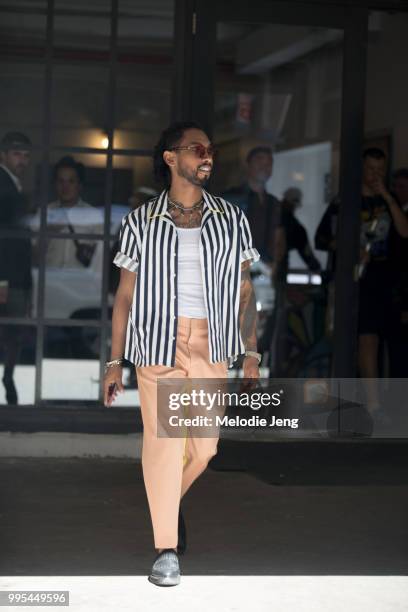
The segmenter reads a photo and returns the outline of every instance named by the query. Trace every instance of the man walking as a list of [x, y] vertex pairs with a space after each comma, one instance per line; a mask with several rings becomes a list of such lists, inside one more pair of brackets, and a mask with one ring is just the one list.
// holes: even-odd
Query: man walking
[[244, 378], [259, 378], [259, 356], [256, 344], [256, 301], [249, 273], [250, 263], [259, 259], [259, 252], [254, 248], [247, 218], [239, 207], [209, 193], [204, 188], [213, 170], [214, 148], [205, 132], [195, 122], [180, 122], [172, 125], [163, 132], [154, 150], [154, 173], [166, 186], [161, 193], [127, 215], [122, 222], [119, 251], [113, 261], [122, 269], [113, 309], [111, 361], [107, 362], [104, 384], [105, 405], [110, 405], [122, 387], [122, 357], [135, 363], [143, 423], [142, 466], [157, 552], [149, 580], [158, 586], [171, 586], [180, 583], [179, 553], [184, 552], [186, 539], [184, 520], [180, 510], [180, 500], [217, 452], [218, 439], [205, 437], [173, 438], [157, 437], [157, 379], [184, 378], [228, 378], [228, 367], [244, 352]]

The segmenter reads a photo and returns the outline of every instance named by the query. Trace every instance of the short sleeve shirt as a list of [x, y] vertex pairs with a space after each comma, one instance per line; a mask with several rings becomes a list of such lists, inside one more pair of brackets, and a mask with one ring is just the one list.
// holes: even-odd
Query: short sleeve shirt
[[[116, 265], [137, 273], [133, 298], [126, 334], [125, 357], [137, 366], [162, 365], [174, 367], [177, 335], [177, 274], [178, 240], [176, 227], [168, 209], [168, 191], [164, 190], [159, 196], [148, 201], [124, 217], [120, 230], [119, 249], [114, 259]], [[241, 270], [241, 263], [247, 260], [256, 261], [261, 257], [252, 243], [251, 233], [246, 215], [238, 206], [203, 190], [204, 202], [199, 245], [200, 257], [209, 332], [209, 354], [211, 363], [228, 360], [230, 367], [245, 350], [239, 327], [239, 313]]]

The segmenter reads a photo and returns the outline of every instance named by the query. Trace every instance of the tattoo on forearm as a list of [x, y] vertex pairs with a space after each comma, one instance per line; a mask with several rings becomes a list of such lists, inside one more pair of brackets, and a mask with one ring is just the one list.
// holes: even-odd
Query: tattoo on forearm
[[257, 339], [256, 334], [257, 318], [256, 301], [255, 294], [249, 270], [249, 263], [245, 262], [243, 263], [241, 273], [240, 298], [240, 308], [239, 315], [241, 335], [245, 348], [245, 350], [257, 351]]

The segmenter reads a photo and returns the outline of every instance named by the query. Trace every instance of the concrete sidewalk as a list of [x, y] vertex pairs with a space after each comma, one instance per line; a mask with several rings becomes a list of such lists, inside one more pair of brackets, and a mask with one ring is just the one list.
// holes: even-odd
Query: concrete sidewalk
[[[144, 578], [137, 576], [71, 577], [32, 577], [24, 578], [12, 577], [0, 578], [0, 588], [6, 590], [69, 590], [69, 609], [75, 612], [112, 612], [117, 610], [123, 612], [151, 612], [156, 609], [171, 612], [343, 612], [401, 612], [406, 610], [406, 597], [408, 581], [405, 577], [387, 577], [325, 576], [321, 577], [299, 576], [208, 576], [182, 576], [182, 583], [175, 588], [165, 589], [153, 586]], [[45, 607], [40, 607], [35, 610], [50, 610]]]
[[[112, 610], [99, 604], [98, 591], [119, 592], [121, 583], [134, 594], [119, 609], [146, 610], [138, 601], [141, 593], [185, 603], [200, 599], [202, 590], [224, 600], [215, 610], [244, 610], [251, 602], [255, 610], [274, 609], [297, 610], [337, 610], [330, 599], [337, 594], [348, 597], [354, 592], [359, 610], [404, 611], [406, 582], [395, 577], [408, 575], [407, 536], [408, 494], [406, 485], [295, 485], [275, 486], [241, 471], [215, 471], [210, 469], [194, 484], [183, 501], [188, 531], [188, 551], [181, 559], [183, 576], [178, 595], [169, 595], [146, 581], [154, 554], [151, 530], [140, 464], [130, 460], [84, 459], [9, 459], [0, 463], [2, 538], [0, 568], [3, 589], [14, 587], [18, 578], [19, 588], [29, 588], [35, 575], [38, 589], [47, 588], [46, 576], [62, 577], [54, 580], [55, 588], [63, 588], [69, 577], [79, 577], [69, 583], [81, 590], [87, 587], [85, 577], [93, 576], [93, 604], [89, 600], [85, 609]], [[300, 604], [303, 597], [310, 598], [308, 607]], [[326, 603], [318, 606], [319, 596]]]

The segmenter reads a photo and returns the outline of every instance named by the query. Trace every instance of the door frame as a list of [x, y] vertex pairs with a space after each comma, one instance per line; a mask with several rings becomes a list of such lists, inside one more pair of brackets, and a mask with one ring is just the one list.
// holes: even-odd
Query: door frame
[[[216, 49], [216, 29], [218, 21], [239, 22], [257, 22], [342, 29], [344, 33], [340, 143], [339, 193], [342, 202], [338, 222], [338, 235], [337, 262], [335, 274], [335, 306], [331, 376], [336, 377], [356, 377], [357, 363], [358, 273], [360, 233], [360, 213], [364, 124], [368, 19], [369, 15], [368, 2], [345, 2], [341, 5], [330, 1], [323, 4], [315, 1], [282, 0], [256, 0], [249, 4], [244, 0], [236, 0], [231, 11], [231, 4], [226, 2], [211, 3], [206, 0], [176, 0], [175, 21], [179, 28], [175, 32], [175, 76], [173, 102], [173, 119], [196, 119], [212, 135], [214, 120]], [[378, 8], [385, 3], [375, 1], [370, 3]]]

